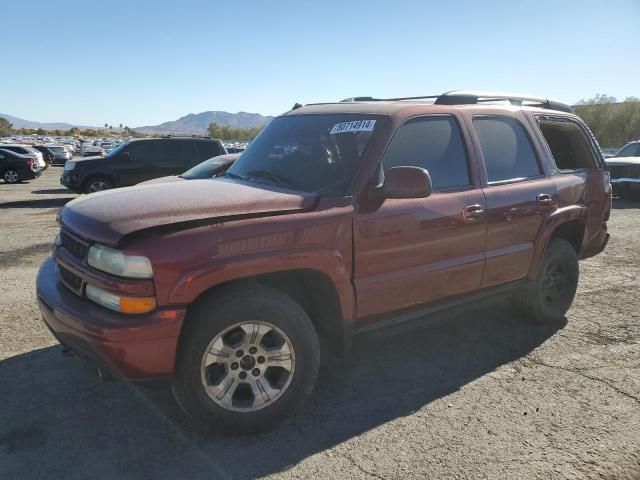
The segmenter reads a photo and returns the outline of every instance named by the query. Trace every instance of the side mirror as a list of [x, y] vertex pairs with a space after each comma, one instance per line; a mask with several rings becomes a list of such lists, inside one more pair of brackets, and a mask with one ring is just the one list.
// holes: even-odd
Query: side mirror
[[427, 170], [419, 167], [407, 166], [400, 166], [389, 169], [384, 175], [384, 182], [373, 191], [378, 198], [421, 198], [428, 197], [432, 192], [432, 184], [430, 176]]

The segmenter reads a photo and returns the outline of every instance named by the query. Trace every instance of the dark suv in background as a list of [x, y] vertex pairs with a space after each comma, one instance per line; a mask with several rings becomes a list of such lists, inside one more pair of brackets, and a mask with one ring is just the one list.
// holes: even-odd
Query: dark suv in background
[[179, 174], [205, 160], [228, 153], [220, 140], [207, 138], [172, 137], [168, 138], [137, 139], [126, 142], [109, 152], [106, 156], [96, 157], [87, 157], [67, 161], [60, 179], [61, 184], [78, 193], [89, 193], [119, 187], [129, 186], [155, 178]]

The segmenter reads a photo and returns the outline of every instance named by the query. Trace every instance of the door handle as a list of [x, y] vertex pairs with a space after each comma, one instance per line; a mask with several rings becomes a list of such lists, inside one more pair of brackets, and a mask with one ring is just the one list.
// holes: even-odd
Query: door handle
[[549, 194], [542, 193], [537, 196], [537, 204], [540, 206], [550, 206], [554, 204], [553, 195]]
[[470, 222], [475, 222], [483, 218], [485, 211], [485, 206], [478, 204], [473, 204], [471, 205], [465, 206], [463, 210], [463, 214], [465, 221]]

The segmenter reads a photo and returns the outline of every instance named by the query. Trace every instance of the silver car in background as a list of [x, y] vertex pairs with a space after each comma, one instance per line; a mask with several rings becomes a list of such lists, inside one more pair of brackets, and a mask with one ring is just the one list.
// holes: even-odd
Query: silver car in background
[[12, 151], [21, 155], [24, 155], [30, 158], [35, 158], [40, 170], [46, 169], [47, 165], [45, 161], [42, 153], [32, 147], [28, 145], [20, 144], [0, 144], [0, 148]]
[[52, 145], [50, 144], [45, 145], [53, 152], [54, 156], [53, 160], [52, 165], [63, 165], [72, 158], [72, 154], [62, 145], [58, 145], [56, 144]]

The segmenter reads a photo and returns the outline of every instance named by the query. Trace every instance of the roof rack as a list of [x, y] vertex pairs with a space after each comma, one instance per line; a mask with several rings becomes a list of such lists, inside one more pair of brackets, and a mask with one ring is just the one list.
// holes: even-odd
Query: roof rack
[[574, 112], [570, 105], [544, 97], [533, 96], [509, 93], [473, 91], [450, 91], [439, 95], [391, 98], [383, 99], [368, 97], [353, 97], [342, 100], [342, 102], [393, 101], [420, 100], [427, 100], [434, 99], [434, 104], [443, 105], [459, 105], [485, 103], [500, 101], [508, 101], [511, 105], [522, 106], [526, 102], [531, 106], [567, 112]]
[[209, 135], [204, 135], [190, 134], [192, 135], [186, 134], [173, 134], [169, 133], [171, 134], [166, 134], [161, 136], [161, 138], [197, 138], [210, 139], [213, 138]]

